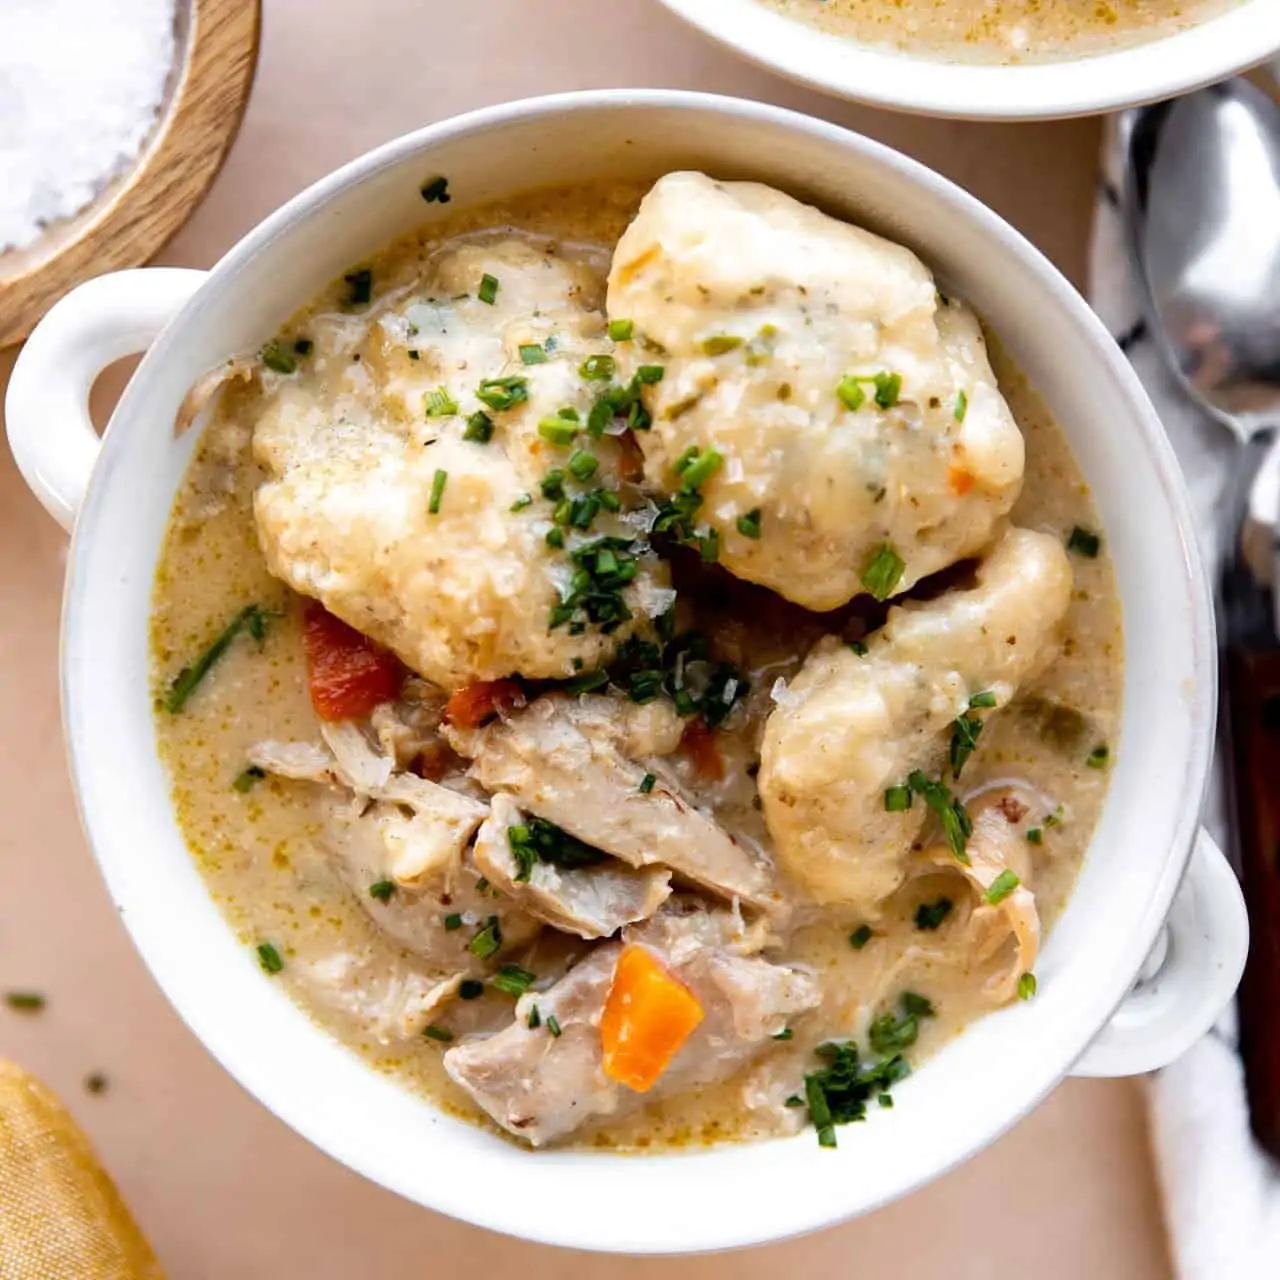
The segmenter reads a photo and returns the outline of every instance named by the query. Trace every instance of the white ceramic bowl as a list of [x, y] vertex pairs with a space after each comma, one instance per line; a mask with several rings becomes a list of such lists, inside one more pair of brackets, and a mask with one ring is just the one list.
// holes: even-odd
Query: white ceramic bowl
[[[208, 273], [154, 269], [98, 278], [59, 303], [30, 338], [13, 374], [6, 408], [14, 453], [33, 490], [65, 525], [75, 524], [65, 603], [62, 661], [64, 724], [85, 827], [122, 918], [160, 985], [209, 1050], [271, 1110], [338, 1159], [416, 1202], [489, 1227], [554, 1244], [621, 1251], [693, 1251], [775, 1239], [847, 1218], [910, 1190], [976, 1152], [1036, 1104], [1066, 1074], [1125, 1074], [1166, 1063], [1205, 1030], [1235, 988], [1247, 930], [1237, 887], [1221, 856], [1196, 829], [1214, 722], [1215, 656], [1209, 591], [1188, 522], [1187, 497], [1159, 422], [1125, 361], [1080, 297], [1033, 247], [970, 196], [903, 156], [827, 124], [759, 104], [689, 94], [621, 91], [539, 99], [480, 112], [395, 140], [324, 179], [261, 224]], [[253, 348], [335, 274], [404, 230], [440, 214], [418, 198], [424, 176], [446, 173], [458, 207], [539, 184], [593, 178], [651, 178], [681, 165], [766, 180], [912, 246], [988, 318], [1059, 415], [1095, 492], [1123, 595], [1130, 660], [1112, 789], [1074, 898], [1038, 962], [1039, 996], [979, 1022], [899, 1088], [897, 1108], [842, 1133], [839, 1151], [820, 1150], [809, 1130], [793, 1140], [645, 1158], [576, 1152], [531, 1153], [447, 1116], [373, 1071], [313, 1024], [261, 971], [214, 906], [176, 827], [155, 745], [148, 679], [147, 620], [152, 579], [170, 507], [194, 441], [172, 437], [174, 415], [190, 383], [229, 354]], [[150, 345], [98, 449], [85, 409], [91, 379], [112, 358]], [[1172, 942], [1157, 975], [1129, 994], [1167, 919]]]
[[790, 78], [835, 95], [883, 107], [938, 116], [1011, 120], [1062, 117], [1103, 112], [1175, 96], [1261, 63], [1280, 50], [1280, 4], [1275, 0], [1242, 0], [1235, 7], [1179, 31], [1109, 53], [1019, 66], [945, 62], [840, 38], [750, 0], [660, 0], [674, 13], [745, 57]]

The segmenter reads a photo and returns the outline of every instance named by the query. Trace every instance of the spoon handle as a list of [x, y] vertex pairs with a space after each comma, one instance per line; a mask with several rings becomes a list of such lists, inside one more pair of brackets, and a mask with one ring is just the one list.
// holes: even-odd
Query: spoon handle
[[1250, 924], [1251, 942], [1239, 995], [1240, 1050], [1242, 1055], [1253, 1131], [1260, 1144], [1274, 1156], [1280, 1157], [1280, 649], [1228, 648], [1225, 659], [1237, 849]]

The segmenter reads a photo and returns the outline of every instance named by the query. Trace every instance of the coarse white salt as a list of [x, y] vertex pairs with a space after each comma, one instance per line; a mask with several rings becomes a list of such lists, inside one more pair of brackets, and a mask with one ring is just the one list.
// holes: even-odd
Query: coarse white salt
[[48, 225], [78, 213], [115, 177], [134, 161], [156, 121], [175, 54], [175, 0], [0, 0], [0, 251], [30, 245]]

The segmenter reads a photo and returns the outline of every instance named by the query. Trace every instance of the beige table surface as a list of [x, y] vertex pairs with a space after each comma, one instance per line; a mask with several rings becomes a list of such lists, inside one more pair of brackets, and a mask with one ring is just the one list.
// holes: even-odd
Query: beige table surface
[[[0, 1053], [25, 1063], [62, 1092], [93, 1138], [175, 1279], [205, 1277], [276, 1280], [518, 1274], [557, 1280], [806, 1277], [1158, 1280], [1170, 1274], [1138, 1083], [1070, 1081], [1002, 1141], [933, 1186], [868, 1218], [806, 1239], [733, 1255], [673, 1261], [596, 1258], [508, 1241], [411, 1206], [337, 1166], [266, 1113], [212, 1062], [155, 989], [115, 917], [78, 828], [61, 750], [56, 685], [57, 624], [65, 539], [24, 492], [5, 450], [0, 453], [0, 988], [35, 988], [50, 998], [45, 1014], [26, 1019], [0, 1007]], [[1091, 121], [1021, 127], [954, 124], [885, 115], [804, 92], [720, 52], [646, 0], [268, 0], [258, 82], [239, 141], [206, 202], [162, 261], [206, 266], [266, 212], [331, 167], [402, 131], [470, 108], [540, 92], [604, 86], [681, 86], [771, 100], [832, 118], [900, 147], [960, 181], [1020, 226], [1078, 282], [1082, 275], [1098, 128]], [[94, 1069], [109, 1075], [108, 1091], [90, 1097], [81, 1082]], [[12, 360], [0, 355], [0, 390]]]

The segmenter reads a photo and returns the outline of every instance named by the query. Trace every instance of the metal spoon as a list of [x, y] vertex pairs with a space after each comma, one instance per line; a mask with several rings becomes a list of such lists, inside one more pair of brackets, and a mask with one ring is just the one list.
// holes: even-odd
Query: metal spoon
[[1230, 506], [1232, 542], [1222, 580], [1222, 638], [1236, 843], [1253, 939], [1240, 993], [1240, 1041], [1254, 1133], [1265, 1148], [1280, 1156], [1280, 835], [1280, 638], [1277, 634], [1275, 532], [1280, 513], [1273, 445], [1280, 422], [1280, 105], [1247, 81], [1239, 79], [1129, 113], [1120, 123], [1126, 154], [1125, 210], [1154, 342], [1189, 398], [1242, 441]]

